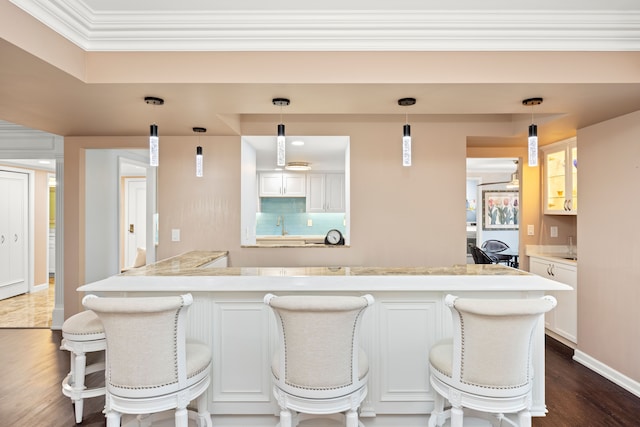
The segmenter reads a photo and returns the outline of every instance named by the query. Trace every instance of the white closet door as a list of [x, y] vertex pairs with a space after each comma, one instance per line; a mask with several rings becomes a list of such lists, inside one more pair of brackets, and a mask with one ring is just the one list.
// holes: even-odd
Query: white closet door
[[23, 173], [0, 171], [0, 299], [28, 292], [27, 273], [27, 224], [28, 202], [28, 175]]

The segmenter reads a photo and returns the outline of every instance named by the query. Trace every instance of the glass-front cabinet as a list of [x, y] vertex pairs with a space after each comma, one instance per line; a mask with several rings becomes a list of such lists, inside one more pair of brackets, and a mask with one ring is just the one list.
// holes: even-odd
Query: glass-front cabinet
[[576, 215], [578, 208], [577, 179], [577, 147], [576, 138], [571, 138], [541, 148], [544, 155], [544, 214], [569, 215]]

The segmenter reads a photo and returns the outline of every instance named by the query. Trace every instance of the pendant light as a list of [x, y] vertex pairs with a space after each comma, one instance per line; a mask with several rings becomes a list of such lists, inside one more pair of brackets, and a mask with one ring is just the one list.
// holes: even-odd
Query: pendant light
[[[408, 123], [408, 112], [406, 115], [406, 122], [403, 127], [402, 150], [402, 164], [406, 167], [411, 166], [412, 159], [411, 158], [411, 143], [410, 126]], [[401, 106], [413, 106], [416, 102], [416, 98], [403, 98], [398, 100], [398, 104]]]
[[534, 122], [533, 115], [533, 106], [539, 105], [543, 102], [543, 98], [538, 97], [536, 98], [532, 98], [526, 99], [522, 101], [523, 105], [532, 107], [532, 116], [531, 123], [528, 129], [528, 163], [529, 167], [534, 167], [538, 166], [538, 146], [537, 125], [532, 122]]
[[[196, 148], [196, 177], [203, 177], [203, 151], [202, 146], [198, 145]], [[206, 132], [206, 128], [202, 127], [192, 127], [193, 131], [198, 134], [198, 144], [200, 144], [200, 134]]]
[[285, 132], [285, 127], [282, 121], [282, 107], [290, 105], [290, 100], [285, 98], [273, 98], [272, 103], [277, 106], [280, 106], [280, 122], [277, 127], [277, 167], [284, 167], [286, 163], [285, 158], [286, 143]]
[[[155, 123], [150, 125], [149, 147], [150, 161], [150, 166], [154, 166], [154, 167], [159, 165], [159, 144], [158, 131], [158, 127]], [[165, 101], [161, 98], [148, 96], [144, 98], [146, 104], [157, 106], [163, 105]]]
[[519, 176], [518, 171], [519, 173], [519, 166], [518, 168], [519, 163], [517, 159], [514, 162], [516, 166], [516, 170], [511, 174], [511, 180], [507, 183], [506, 188], [509, 189], [518, 189], [520, 185], [519, 184]]

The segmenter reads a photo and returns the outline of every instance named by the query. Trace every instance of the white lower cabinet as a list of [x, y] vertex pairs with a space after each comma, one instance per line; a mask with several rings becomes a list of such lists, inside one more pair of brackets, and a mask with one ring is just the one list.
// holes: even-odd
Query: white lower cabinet
[[567, 291], [547, 292], [556, 298], [558, 303], [555, 309], [549, 312], [545, 316], [545, 327], [552, 332], [574, 344], [577, 344], [577, 266], [573, 263], [565, 263], [557, 261], [553, 261], [548, 258], [539, 258], [531, 255], [530, 260], [530, 272], [568, 285], [572, 287], [573, 291]]

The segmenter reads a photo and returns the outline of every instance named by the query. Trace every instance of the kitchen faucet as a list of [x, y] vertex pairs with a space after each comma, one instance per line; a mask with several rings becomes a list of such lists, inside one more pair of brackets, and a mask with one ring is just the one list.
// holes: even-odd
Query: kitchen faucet
[[286, 231], [285, 230], [285, 223], [284, 216], [279, 216], [277, 220], [277, 226], [281, 225], [281, 235], [284, 236], [289, 233]]

